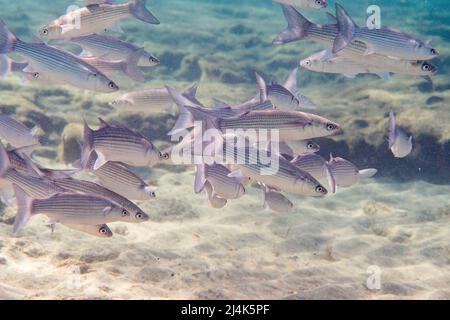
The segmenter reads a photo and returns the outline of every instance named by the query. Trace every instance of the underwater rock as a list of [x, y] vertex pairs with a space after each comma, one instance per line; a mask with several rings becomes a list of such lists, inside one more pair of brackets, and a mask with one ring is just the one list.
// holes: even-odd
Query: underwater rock
[[230, 33], [234, 34], [235, 35], [241, 35], [250, 34], [254, 32], [254, 30], [242, 24], [238, 24], [233, 26], [230, 28]]
[[60, 153], [62, 161], [67, 164], [73, 164], [76, 160], [80, 159], [81, 153], [81, 149], [80, 144], [83, 140], [83, 127], [81, 124], [77, 124], [71, 123], [65, 127], [64, 131], [62, 134], [62, 138], [60, 146]]
[[21, 106], [18, 105], [5, 105], [1, 104], [0, 107], [0, 114], [5, 115], [12, 115], [17, 111], [15, 110]]
[[197, 58], [191, 56], [183, 59], [178, 74], [178, 78], [182, 79], [183, 80], [191, 82], [192, 81], [198, 81], [198, 79], [200, 79], [202, 75], [202, 71], [199, 63]]
[[50, 117], [45, 114], [41, 112], [35, 111], [29, 111], [26, 116], [30, 120], [38, 125], [42, 129], [43, 129], [46, 134], [49, 134], [55, 132], [61, 134], [68, 123], [65, 119], [53, 115]]
[[428, 99], [427, 99], [426, 103], [428, 107], [429, 106], [439, 103], [443, 102], [445, 99], [441, 97], [437, 96], [433, 96]]

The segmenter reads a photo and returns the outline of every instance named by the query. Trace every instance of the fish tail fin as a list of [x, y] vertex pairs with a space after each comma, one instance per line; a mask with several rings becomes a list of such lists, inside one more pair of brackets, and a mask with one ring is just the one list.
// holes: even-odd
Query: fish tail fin
[[83, 135], [84, 139], [81, 152], [81, 156], [80, 165], [83, 169], [87, 168], [89, 161], [89, 159], [93, 151], [93, 147], [94, 133], [93, 131], [89, 126], [85, 119], [84, 122], [84, 133]]
[[372, 178], [374, 176], [378, 173], [378, 170], [373, 168], [369, 169], [359, 170], [358, 176], [360, 177], [358, 178], [365, 179]]
[[150, 24], [160, 24], [160, 22], [146, 7], [146, 0], [130, 0], [129, 3], [130, 13], [136, 18], [142, 21], [146, 22]]
[[195, 185], [195, 193], [200, 193], [205, 189], [206, 179], [206, 175], [205, 164], [199, 164], [197, 165], [196, 166]]
[[334, 41], [333, 46], [333, 53], [336, 53], [340, 51], [350, 44], [353, 40], [356, 31], [358, 27], [351, 17], [342, 6], [336, 3], [336, 15], [338, 23], [338, 33]]
[[125, 65], [125, 73], [131, 78], [139, 82], [144, 82], [145, 80], [144, 76], [140, 69], [138, 68], [138, 64], [140, 59], [142, 55], [145, 50], [144, 49], [140, 49], [132, 53], [127, 57]]
[[179, 116], [174, 126], [167, 135], [175, 135], [186, 129], [193, 127], [194, 123], [193, 117], [191, 113], [187, 110], [186, 105], [190, 105], [195, 106], [196, 104], [191, 101], [178, 92], [175, 88], [166, 85], [166, 88], [179, 109]]
[[259, 89], [260, 91], [259, 95], [260, 101], [260, 103], [263, 103], [267, 101], [268, 99], [267, 86], [265, 81], [256, 71], [255, 73], [256, 81]]
[[32, 212], [34, 199], [31, 197], [23, 190], [19, 186], [14, 185], [14, 190], [17, 202], [17, 214], [14, 222], [13, 231], [14, 234], [17, 234], [28, 221], [34, 212]]
[[0, 19], [0, 54], [6, 54], [11, 52], [14, 50], [14, 46], [17, 41], [19, 41], [16, 36], [12, 33], [4, 22], [4, 21]]
[[0, 57], [0, 78], [4, 77], [9, 74], [11, 73], [11, 61], [7, 55], [3, 54], [1, 54]]
[[388, 138], [389, 144], [389, 148], [391, 148], [394, 144], [396, 140], [396, 119], [395, 114], [393, 110], [391, 110], [389, 114], [389, 121], [390, 125], [389, 140]]
[[6, 172], [10, 167], [11, 166], [8, 154], [5, 148], [1, 142], [0, 145], [0, 177], [3, 177]]
[[286, 5], [281, 5], [283, 10], [284, 15], [288, 23], [288, 27], [277, 36], [273, 41], [273, 45], [279, 45], [295, 41], [304, 39], [306, 37], [308, 29], [313, 23], [311, 22], [298, 12], [294, 7]]

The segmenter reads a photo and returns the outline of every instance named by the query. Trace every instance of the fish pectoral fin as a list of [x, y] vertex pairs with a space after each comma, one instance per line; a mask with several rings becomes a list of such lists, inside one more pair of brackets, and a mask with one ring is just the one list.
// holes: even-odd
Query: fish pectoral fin
[[22, 71], [25, 73], [33, 73], [37, 72], [37, 70], [33, 68], [29, 63]]
[[373, 48], [374, 47], [366, 43], [367, 48], [363, 55], [365, 56], [375, 54], [375, 49]]
[[117, 24], [115, 24], [109, 28], [109, 30], [120, 33], [125, 33], [121, 27], [116, 23]]
[[386, 80], [390, 80], [391, 78], [390, 72], [383, 72], [379, 73], [376, 73], [376, 75], [382, 79]]
[[112, 210], [113, 209], [112, 206], [108, 206], [104, 208], [102, 212], [104, 215], [108, 215]]
[[93, 169], [96, 170], [97, 170], [101, 167], [106, 163], [108, 162], [105, 157], [101, 152], [97, 152], [98, 157], [97, 158], [94, 165]]
[[81, 52], [78, 56], [81, 58], [86, 58], [95, 56], [91, 53], [91, 52], [86, 49], [83, 48]]
[[372, 178], [374, 176], [378, 173], [378, 170], [373, 168], [369, 169], [359, 170], [358, 174], [359, 176], [359, 178], [364, 179]]
[[351, 79], [352, 79], [356, 78], [357, 74], [344, 73], [343, 75], [348, 78]]
[[243, 179], [245, 177], [241, 170], [237, 170], [233, 171], [227, 175], [228, 177], [232, 178]]

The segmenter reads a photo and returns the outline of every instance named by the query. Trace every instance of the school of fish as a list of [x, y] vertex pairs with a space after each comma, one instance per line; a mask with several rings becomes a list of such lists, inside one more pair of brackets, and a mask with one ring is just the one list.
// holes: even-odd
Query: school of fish
[[[294, 68], [284, 83], [266, 82], [262, 76], [255, 72], [258, 93], [245, 101], [235, 106], [214, 98], [215, 106], [207, 107], [196, 98], [198, 83], [183, 89], [168, 86], [131, 92], [121, 92], [109, 105], [117, 110], [152, 114], [169, 112], [173, 106], [178, 110], [178, 120], [168, 134], [178, 142], [162, 151], [146, 136], [116, 122], [108, 122], [100, 118], [95, 130], [90, 119], [83, 119], [84, 127], [80, 159], [70, 169], [60, 170], [43, 167], [33, 159], [34, 149], [39, 148], [43, 131], [37, 127], [31, 128], [7, 115], [0, 115], [0, 191], [1, 202], [18, 207], [12, 233], [18, 234], [35, 215], [45, 215], [52, 229], [59, 225], [100, 238], [113, 237], [109, 223], [143, 223], [152, 219], [151, 214], [144, 212], [134, 201], [151, 201], [157, 198], [156, 188], [147, 183], [133, 171], [131, 167], [152, 167], [160, 164], [190, 166], [195, 168], [194, 193], [203, 193], [212, 208], [223, 208], [230, 201], [236, 201], [247, 194], [250, 186], [261, 190], [262, 207], [278, 213], [288, 213], [295, 207], [286, 194], [320, 198], [334, 194], [376, 174], [376, 168], [361, 169], [348, 160], [332, 155], [327, 160], [317, 153], [322, 149], [314, 139], [339, 135], [344, 131], [341, 124], [312, 112], [321, 108], [297, 88], [298, 68]], [[109, 77], [125, 77], [138, 82], [146, 82], [141, 67], [156, 67], [161, 60], [142, 47], [109, 35], [102, 35], [103, 31], [123, 32], [116, 22], [130, 17], [155, 26], [161, 22], [147, 9], [145, 0], [131, 0], [126, 3], [85, 0], [86, 6], [65, 14], [42, 27], [38, 32], [41, 38], [32, 42], [23, 42], [0, 18], [0, 77], [15, 74], [29, 81], [37, 81], [50, 85], [70, 85], [82, 90], [109, 93], [120, 91], [119, 85]], [[289, 26], [273, 40], [274, 46], [300, 40], [310, 40], [324, 45], [326, 49], [300, 61], [300, 67], [311, 71], [339, 74], [352, 78], [361, 73], [373, 73], [387, 80], [393, 73], [430, 78], [438, 69], [428, 61], [438, 56], [438, 51], [426, 42], [392, 29], [359, 27], [341, 5], [336, 4], [336, 15], [327, 14], [330, 23], [326, 25], [313, 24], [293, 7], [322, 10], [328, 6], [327, 0], [275, 0], [281, 7]], [[397, 125], [396, 113], [390, 111], [388, 146], [395, 158], [404, 158], [413, 151], [413, 137]], [[208, 146], [200, 139], [207, 129], [217, 133], [213, 158], [205, 157]], [[68, 44], [79, 46], [82, 51], [77, 55], [59, 47]], [[82, 172], [96, 178], [96, 182], [78, 179], [76, 175]], [[259, 133], [255, 142], [246, 136], [250, 131]], [[270, 132], [266, 137], [260, 132]], [[18, 55], [22, 60], [14, 60]]]

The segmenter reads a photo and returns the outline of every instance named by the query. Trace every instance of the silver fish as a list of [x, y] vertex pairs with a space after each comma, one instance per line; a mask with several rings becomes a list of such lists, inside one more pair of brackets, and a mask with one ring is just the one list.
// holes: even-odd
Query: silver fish
[[327, 0], [272, 0], [275, 2], [293, 6], [296, 7], [310, 9], [321, 9], [325, 8], [329, 5], [328, 4]]
[[70, 38], [93, 34], [107, 29], [116, 30], [120, 30], [116, 23], [121, 20], [129, 17], [133, 17], [142, 21], [152, 24], [160, 24], [158, 20], [146, 7], [146, 0], [131, 0], [127, 3], [123, 4], [110, 4], [106, 3], [90, 5], [86, 7], [78, 9], [60, 17], [51, 23], [44, 27], [39, 31], [40, 35], [49, 39]]
[[140, 134], [132, 130], [125, 127], [111, 126], [100, 118], [100, 128], [96, 131], [91, 130], [87, 123], [84, 124], [84, 142], [82, 152], [81, 166], [85, 169], [88, 159], [94, 150], [98, 156], [93, 168], [96, 170], [109, 161], [122, 162], [134, 166], [144, 166], [153, 165], [159, 162], [164, 156], [150, 141]]
[[231, 199], [237, 199], [241, 197], [245, 194], [245, 189], [238, 179], [228, 176], [232, 172], [224, 166], [220, 164], [214, 164], [210, 165], [202, 164], [196, 166], [195, 192], [198, 193], [202, 191], [206, 182], [209, 182], [213, 189], [213, 195], [217, 195], [218, 197], [230, 200]]
[[22, 71], [29, 72], [35, 72], [42, 73], [58, 82], [74, 85], [79, 88], [108, 93], [118, 91], [118, 86], [97, 69], [70, 53], [47, 45], [43, 43], [27, 43], [20, 40], [13, 34], [9, 30], [4, 22], [0, 19], [0, 54], [15, 53], [24, 58], [29, 64], [29, 69], [26, 68]]
[[96, 68], [108, 76], [111, 76], [116, 74], [121, 75], [127, 76], [132, 79], [139, 82], [145, 82], [144, 76], [141, 70], [137, 66], [139, 60], [142, 54], [143, 49], [139, 51], [133, 52], [123, 60], [108, 60], [103, 57], [80, 57], [82, 60]]
[[110, 238], [114, 235], [110, 228], [106, 224], [96, 225], [85, 225], [67, 224], [63, 223], [66, 227], [71, 229], [85, 233], [96, 237], [103, 238]]
[[99, 57], [110, 60], [125, 60], [130, 54], [138, 52], [140, 53], [138, 64], [138, 66], [147, 67], [152, 67], [158, 65], [160, 62], [159, 58], [139, 47], [115, 37], [106, 35], [93, 34], [91, 35], [78, 37], [62, 40], [52, 40], [48, 43], [52, 45], [69, 43], [81, 46], [83, 50], [80, 56], [86, 57], [93, 56]]
[[215, 194], [214, 193], [213, 188], [209, 182], [207, 181], [204, 186], [204, 188], [206, 191], [208, 198], [208, 200], [211, 206], [216, 209], [220, 209], [226, 206], [228, 201], [225, 199], [220, 197]]
[[324, 50], [300, 61], [300, 65], [304, 68], [313, 71], [327, 73], [342, 74], [350, 78], [354, 78], [357, 74], [371, 73], [376, 74], [381, 78], [386, 79], [390, 79], [390, 73], [394, 73], [421, 76], [425, 77], [433, 75], [438, 71], [437, 67], [426, 61], [416, 61], [398, 60], [379, 55], [361, 56], [361, 59], [348, 58], [339, 56], [329, 59], [324, 59], [328, 54], [328, 50]]
[[273, 129], [278, 131], [280, 141], [304, 140], [341, 134], [343, 131], [340, 125], [330, 120], [313, 114], [294, 111], [276, 110], [248, 111], [237, 116], [226, 118], [215, 118], [201, 109], [193, 107], [185, 106], [197, 121], [201, 121], [206, 124], [205, 128], [208, 129], [214, 128], [220, 130], [225, 134], [227, 130], [236, 130], [240, 129], [247, 130], [252, 129], [257, 131], [262, 130], [271, 130]]
[[280, 193], [270, 189], [271, 188], [265, 188], [265, 190], [263, 190], [263, 202], [264, 208], [268, 208], [273, 211], [280, 213], [287, 213], [291, 211], [292, 211], [293, 207], [294, 206], [292, 202], [283, 195]]
[[[120, 110], [132, 112], [158, 113], [162, 113], [167, 111], [167, 108], [171, 107], [174, 103], [174, 101], [166, 88], [158, 88], [154, 89], [150, 89], [132, 92], [127, 93], [109, 103], [110, 106]], [[182, 93], [182, 95], [191, 101], [195, 100], [198, 86], [196, 82], [192, 86]]]
[[97, 225], [121, 221], [128, 222], [130, 213], [125, 209], [105, 199], [94, 196], [88, 195], [65, 193], [56, 194], [46, 199], [35, 199], [31, 197], [21, 188], [16, 186], [15, 191], [17, 202], [18, 210], [13, 229], [14, 234], [17, 234], [33, 215], [43, 214], [49, 217], [49, 224], [54, 224], [59, 223], [75, 225]]
[[397, 126], [396, 119], [394, 112], [391, 110], [389, 115], [390, 119], [389, 148], [393, 154], [396, 158], [403, 158], [409, 155], [412, 151], [413, 147], [412, 136], [409, 137], [403, 129]]
[[138, 176], [132, 172], [124, 165], [120, 163], [111, 161], [106, 163], [96, 170], [93, 169], [97, 157], [91, 157], [85, 169], [86, 171], [91, 173], [97, 177], [100, 184], [106, 188], [119, 194], [128, 199], [141, 201], [152, 200], [156, 198], [156, 188], [148, 185]]
[[17, 148], [40, 144], [37, 135], [39, 129], [37, 126], [32, 129], [27, 128], [25, 125], [6, 115], [0, 115], [0, 138], [5, 140], [12, 145]]
[[118, 194], [95, 183], [89, 181], [79, 180], [71, 178], [67, 178], [65, 179], [60, 179], [53, 181], [56, 185], [68, 191], [76, 193], [87, 194], [94, 195], [108, 200], [124, 208], [129, 213], [127, 222], [132, 223], [141, 223], [149, 220], [149, 216], [141, 209], [136, 205], [130, 201], [126, 198]]
[[327, 162], [324, 158], [319, 155], [315, 154], [303, 154], [305, 155], [300, 155], [293, 159], [291, 163], [303, 171], [308, 173], [312, 176], [318, 181], [324, 184], [328, 184], [331, 193], [336, 193], [336, 182], [333, 174]]
[[330, 169], [333, 176], [335, 180], [336, 185], [340, 187], [349, 187], [357, 183], [362, 179], [366, 179], [372, 177], [377, 173], [377, 169], [369, 169], [359, 170], [354, 164], [349, 161], [339, 157], [333, 157], [333, 155], [330, 155], [330, 159], [328, 163]]
[[308, 109], [315, 109], [316, 105], [309, 99], [305, 96], [300, 93], [297, 89], [297, 81], [296, 79], [298, 71], [298, 67], [292, 71], [292, 72], [284, 85], [281, 85], [274, 82], [267, 84], [261, 76], [257, 72], [256, 75], [258, 84], [263, 95], [275, 105], [277, 109], [287, 109], [289, 110], [301, 108]]
[[378, 28], [370, 29], [367, 27], [359, 28], [350, 16], [341, 5], [336, 4], [336, 15], [338, 23], [338, 28], [339, 32], [333, 44], [333, 52], [338, 52], [355, 40], [362, 42], [366, 45], [367, 49], [364, 55], [378, 54], [405, 60], [427, 60], [435, 58], [439, 55], [436, 49], [429, 46], [429, 42], [424, 42], [409, 35], [395, 30], [384, 28]]
[[[339, 26], [337, 21], [330, 24], [320, 25], [313, 23], [307, 19], [291, 6], [281, 5], [286, 19], [288, 22], [288, 28], [283, 31], [273, 40], [273, 44], [278, 45], [300, 40], [310, 40], [322, 44], [331, 50], [339, 33]], [[364, 57], [368, 50], [368, 46], [363, 42], [356, 40], [351, 42], [341, 50], [336, 52], [338, 55], [354, 59], [363, 59]], [[370, 60], [372, 55], [366, 55]], [[428, 60], [426, 59], [411, 59], [414, 60]], [[332, 16], [333, 19], [336, 19]]]

